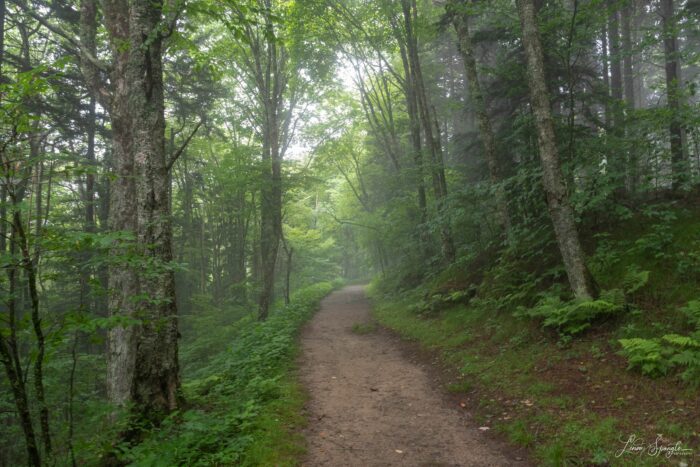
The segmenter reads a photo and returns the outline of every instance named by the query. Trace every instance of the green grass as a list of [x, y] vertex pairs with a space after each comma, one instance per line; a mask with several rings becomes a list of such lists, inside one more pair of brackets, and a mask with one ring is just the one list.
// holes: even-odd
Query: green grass
[[375, 323], [371, 322], [367, 323], [357, 323], [353, 324], [352, 329], [351, 327], [352, 332], [359, 335], [363, 335], [372, 333], [376, 331], [377, 327]]

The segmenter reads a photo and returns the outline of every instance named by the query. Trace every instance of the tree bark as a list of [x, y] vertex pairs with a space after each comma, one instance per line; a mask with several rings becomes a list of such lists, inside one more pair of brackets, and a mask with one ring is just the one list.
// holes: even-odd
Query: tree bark
[[538, 143], [543, 174], [543, 182], [549, 211], [553, 224], [557, 241], [572, 290], [577, 298], [590, 299], [597, 295], [597, 288], [585, 264], [583, 251], [581, 247], [573, 210], [570, 204], [566, 185], [561, 170], [549, 98], [545, 83], [543, 51], [535, 11], [533, 0], [516, 0], [522, 29], [522, 36], [527, 62], [527, 73], [531, 103], [538, 135]]
[[[263, 140], [260, 215], [261, 232], [260, 239], [262, 284], [258, 306], [258, 317], [261, 321], [267, 319], [274, 294], [275, 270], [282, 231], [282, 161], [283, 151], [281, 143], [283, 117], [281, 115], [288, 76], [286, 51], [276, 36], [272, 16], [272, 5], [270, 0], [263, 0], [265, 18], [262, 31], [264, 39], [250, 31], [249, 40], [257, 41], [251, 52], [255, 57], [252, 71], [256, 80], [258, 96], [263, 114], [262, 133]], [[287, 118], [290, 118], [292, 110], [290, 102]]]
[[[111, 316], [123, 316], [140, 320], [138, 325], [117, 326], [109, 330], [108, 359], [108, 390], [110, 401], [117, 406], [133, 404], [133, 416], [156, 424], [178, 405], [179, 373], [177, 354], [177, 326], [174, 278], [171, 266], [172, 250], [168, 165], [165, 155], [165, 130], [162, 64], [162, 5], [145, 0], [109, 0], [104, 3], [104, 17], [113, 57], [110, 94], [106, 107], [110, 110], [113, 138], [113, 157], [116, 176], [110, 191], [110, 227], [112, 231], [133, 232], [135, 242], [118, 243], [111, 251], [115, 261], [109, 272], [109, 308]], [[88, 46], [94, 46], [96, 26], [96, 6], [93, 0], [83, 0], [81, 7], [81, 40]], [[94, 92], [103, 91], [88, 60], [82, 60], [84, 73]], [[133, 267], [123, 256], [135, 253], [148, 269], [144, 274], [141, 267]]]
[[[614, 0], [608, 0], [608, 8], [610, 9], [608, 21], [608, 31], [609, 53], [611, 77], [611, 94], [617, 108], [620, 104], [623, 99], [622, 72], [619, 27], [619, 10]], [[617, 110], [613, 115], [618, 119], [613, 121], [615, 126], [620, 125], [619, 116]]]

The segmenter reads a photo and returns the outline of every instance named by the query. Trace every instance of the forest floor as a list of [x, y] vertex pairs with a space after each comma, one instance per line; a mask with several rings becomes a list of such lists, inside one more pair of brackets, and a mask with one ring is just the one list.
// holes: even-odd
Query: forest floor
[[445, 466], [457, 465], [484, 466], [527, 465], [520, 452], [510, 450], [481, 431], [468, 410], [442, 391], [439, 377], [426, 359], [409, 351], [400, 338], [375, 324], [371, 316], [371, 303], [366, 299], [363, 286], [350, 286], [332, 294], [323, 301], [320, 310], [302, 332], [301, 341], [300, 378], [309, 394], [307, 406], [309, 425], [306, 431], [308, 450], [303, 465], [314, 466], [376, 465]]

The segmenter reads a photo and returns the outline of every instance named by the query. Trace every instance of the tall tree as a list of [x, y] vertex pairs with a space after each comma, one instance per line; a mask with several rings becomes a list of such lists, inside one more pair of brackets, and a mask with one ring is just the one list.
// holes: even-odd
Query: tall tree
[[572, 291], [579, 298], [594, 298], [597, 294], [597, 288], [586, 266], [583, 252], [580, 242], [573, 209], [570, 203], [566, 184], [561, 170], [551, 109], [550, 99], [547, 91], [544, 70], [544, 60], [539, 28], [537, 22], [533, 0], [518, 0], [517, 4], [522, 30], [522, 38], [527, 64], [527, 75], [530, 92], [530, 100], [537, 130], [539, 151], [542, 168], [543, 182], [549, 211], [554, 228], [557, 241]]
[[[111, 116], [115, 178], [110, 191], [110, 226], [112, 230], [133, 233], [133, 241], [120, 242], [113, 249], [114, 262], [109, 272], [109, 310], [111, 315], [138, 320], [138, 324], [112, 327], [109, 332], [108, 361], [108, 391], [111, 402], [119, 406], [133, 404], [139, 416], [156, 424], [169, 412], [178, 406], [179, 374], [177, 350], [177, 324], [172, 254], [169, 186], [171, 162], [166, 160], [162, 57], [164, 40], [173, 30], [177, 16], [177, 4], [169, 5], [167, 18], [162, 3], [139, 0], [134, 1], [116, 0], [104, 3], [103, 12], [112, 58], [109, 68], [96, 59], [97, 6], [94, 0], [82, 0], [81, 5], [81, 64], [87, 83]], [[142, 263], [152, 269], [146, 272], [125, 258], [131, 248], [135, 249]], [[105, 70], [110, 70], [108, 83], [102, 80]]]
[[679, 114], [680, 110], [681, 89], [680, 84], [680, 65], [674, 6], [673, 0], [660, 0], [660, 13], [662, 20], [662, 26], [664, 57], [667, 106], [669, 110], [669, 127], [672, 175], [672, 185], [675, 190], [679, 189], [685, 181], [687, 176], [687, 168], [684, 154], [681, 119]]
[[502, 184], [502, 174], [493, 127], [479, 80], [476, 61], [468, 23], [469, 18], [464, 9], [466, 2], [451, 0], [446, 7], [452, 18], [452, 22], [457, 34], [459, 50], [462, 57], [469, 89], [469, 96], [472, 102], [477, 118], [485, 156], [488, 166], [491, 184], [495, 187], [496, 203], [500, 223], [507, 233], [511, 230], [511, 223], [508, 208], [506, 194]]
[[405, 50], [409, 71], [406, 80], [411, 80], [421, 126], [430, 158], [429, 168], [433, 184], [433, 188], [439, 219], [440, 236], [442, 245], [442, 253], [445, 260], [450, 263], [454, 261], [456, 254], [446, 203], [447, 193], [447, 182], [445, 172], [440, 128], [434, 108], [429, 99], [424, 80], [419, 52], [418, 27], [418, 8], [415, 0], [401, 0], [401, 5], [405, 35]]

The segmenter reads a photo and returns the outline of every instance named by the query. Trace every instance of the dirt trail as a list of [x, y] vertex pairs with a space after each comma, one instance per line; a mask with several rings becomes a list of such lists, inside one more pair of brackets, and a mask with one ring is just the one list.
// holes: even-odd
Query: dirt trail
[[406, 358], [396, 340], [385, 332], [370, 332], [362, 334], [353, 331], [353, 325], [371, 322], [370, 305], [361, 286], [350, 286], [334, 293], [323, 301], [321, 309], [302, 333], [301, 378], [310, 395], [308, 406], [310, 425], [307, 430], [308, 452], [304, 466], [493, 466], [526, 465], [511, 458], [481, 433], [463, 410], [447, 402], [439, 387], [434, 387], [426, 369]]

